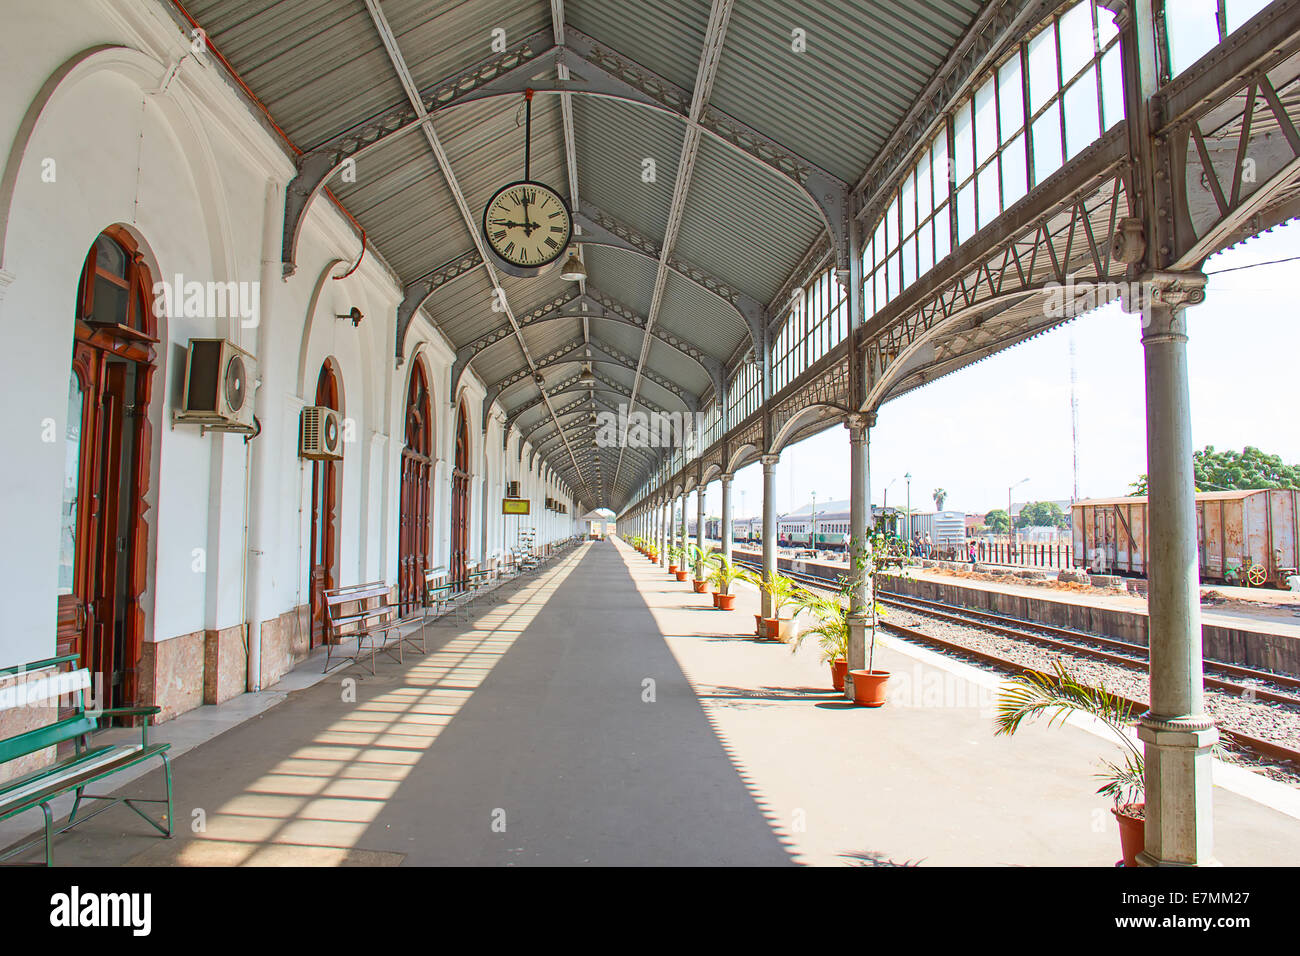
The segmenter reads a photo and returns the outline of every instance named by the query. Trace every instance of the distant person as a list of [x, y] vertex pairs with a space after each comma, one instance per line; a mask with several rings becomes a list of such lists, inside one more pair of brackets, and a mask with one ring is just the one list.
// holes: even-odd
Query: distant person
[[930, 534], [927, 532], [924, 539], [924, 556], [928, 558], [932, 558], [934, 553], [934, 546]]
[[976, 541], [970, 540], [968, 547], [969, 561], [974, 566], [977, 562], [977, 551], [978, 549]]

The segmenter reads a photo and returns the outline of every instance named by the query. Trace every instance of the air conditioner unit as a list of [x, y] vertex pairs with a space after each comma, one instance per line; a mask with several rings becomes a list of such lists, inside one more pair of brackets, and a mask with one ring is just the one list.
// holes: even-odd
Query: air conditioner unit
[[336, 410], [322, 406], [309, 406], [302, 409], [300, 421], [300, 445], [299, 454], [301, 458], [313, 460], [339, 460], [343, 458], [340, 415]]
[[191, 338], [189, 342], [182, 399], [184, 407], [173, 414], [173, 423], [195, 423], [212, 430], [250, 432], [254, 431], [253, 396], [257, 374], [257, 361], [252, 355], [223, 338]]
[[506, 497], [515, 498], [520, 497], [520, 481], [508, 481], [506, 487]]

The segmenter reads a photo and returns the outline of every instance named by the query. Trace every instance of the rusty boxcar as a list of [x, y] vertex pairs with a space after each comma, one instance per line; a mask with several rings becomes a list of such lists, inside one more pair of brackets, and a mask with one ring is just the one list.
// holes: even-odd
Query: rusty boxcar
[[[1300, 492], [1288, 489], [1263, 489], [1198, 493], [1196, 497], [1197, 535], [1200, 576], [1203, 581], [1252, 586], [1288, 586], [1288, 577], [1297, 574], [1300, 562]], [[1147, 497], [1145, 496], [1081, 500], [1072, 504], [1072, 532], [1076, 567], [1095, 572], [1145, 576], [1148, 564]]]

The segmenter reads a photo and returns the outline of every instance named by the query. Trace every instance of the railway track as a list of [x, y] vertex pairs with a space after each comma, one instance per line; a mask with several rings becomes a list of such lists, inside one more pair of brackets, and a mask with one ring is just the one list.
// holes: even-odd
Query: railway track
[[[953, 623], [983, 629], [1019, 641], [1132, 669], [1145, 669], [1148, 661], [1148, 649], [1140, 645], [1005, 616], [882, 591], [878, 596], [881, 603]], [[1222, 662], [1205, 661], [1206, 668], [1249, 681], [1245, 683], [1207, 673], [1205, 686], [1249, 700], [1280, 703], [1300, 708], [1300, 694], [1287, 691], [1300, 691], [1300, 679]], [[909, 639], [1011, 671], [1042, 674], [1046, 673], [1023, 663], [893, 622], [885, 622], [882, 626]], [[1221, 735], [1240, 747], [1272, 760], [1287, 761], [1300, 768], [1300, 750], [1235, 730], [1221, 729]], [[824, 590], [834, 585], [822, 576], [785, 571], [781, 572], [803, 586]], [[1138, 712], [1146, 710], [1147, 702], [1117, 695]], [[736, 562], [752, 569], [760, 569], [756, 563], [742, 558]]]

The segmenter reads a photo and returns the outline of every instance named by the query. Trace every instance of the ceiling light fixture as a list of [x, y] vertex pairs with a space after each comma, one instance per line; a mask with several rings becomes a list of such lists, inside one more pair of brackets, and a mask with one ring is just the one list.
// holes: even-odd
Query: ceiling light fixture
[[561, 271], [561, 278], [570, 281], [584, 281], [587, 277], [587, 273], [584, 265], [575, 250], [570, 255], [564, 264]]

